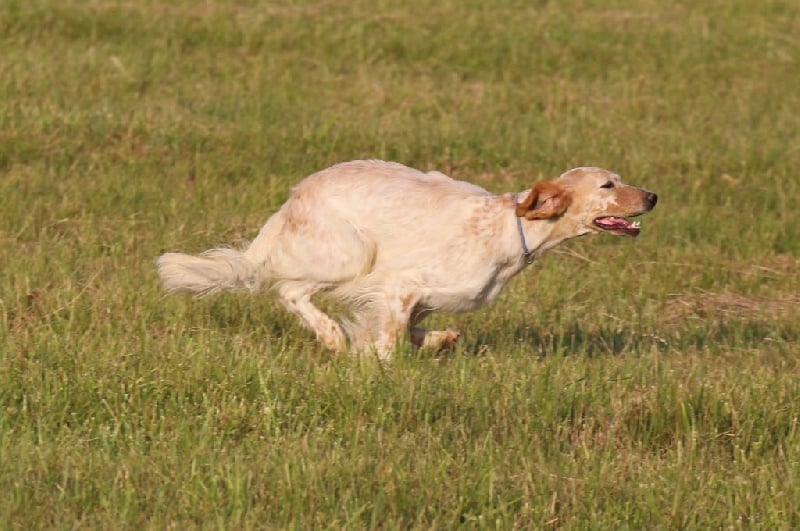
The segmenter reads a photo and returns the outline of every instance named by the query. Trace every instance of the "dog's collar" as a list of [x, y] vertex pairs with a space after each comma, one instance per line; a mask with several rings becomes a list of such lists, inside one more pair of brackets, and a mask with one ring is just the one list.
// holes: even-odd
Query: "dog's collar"
[[529, 249], [527, 245], [521, 221], [521, 217], [516, 215], [516, 209], [518, 205], [518, 196], [516, 193], [513, 195], [514, 203], [514, 214], [516, 218], [517, 227], [523, 252], [523, 256], [527, 264], [531, 264], [534, 260], [533, 253]]

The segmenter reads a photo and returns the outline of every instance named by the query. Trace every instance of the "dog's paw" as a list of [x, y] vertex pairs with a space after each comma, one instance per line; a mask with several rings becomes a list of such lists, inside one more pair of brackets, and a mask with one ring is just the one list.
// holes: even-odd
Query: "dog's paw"
[[423, 346], [431, 348], [438, 351], [451, 352], [455, 349], [457, 343], [460, 336], [460, 332], [450, 329], [440, 331], [431, 331], [426, 334], [425, 340]]

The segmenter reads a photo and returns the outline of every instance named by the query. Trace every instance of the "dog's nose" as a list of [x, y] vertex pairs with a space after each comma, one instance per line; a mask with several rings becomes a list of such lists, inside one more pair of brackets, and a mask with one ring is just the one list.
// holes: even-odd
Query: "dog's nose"
[[654, 193], [650, 192], [646, 192], [646, 200], [648, 204], [650, 209], [654, 208], [658, 200], [658, 196]]

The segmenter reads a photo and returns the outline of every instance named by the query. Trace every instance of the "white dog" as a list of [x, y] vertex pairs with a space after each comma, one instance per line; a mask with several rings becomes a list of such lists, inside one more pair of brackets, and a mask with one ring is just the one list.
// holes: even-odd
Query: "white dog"
[[412, 344], [443, 349], [452, 348], [459, 335], [456, 331], [427, 331], [414, 327], [424, 317], [434, 311], [463, 312], [474, 310], [493, 301], [508, 282], [539, 255], [561, 242], [593, 231], [632, 236], [639, 234], [639, 224], [626, 219], [648, 212], [657, 204], [656, 194], [623, 184], [617, 175], [601, 168], [576, 168], [523, 192], [494, 195], [475, 185], [454, 179], [435, 171], [425, 173], [397, 163], [378, 161], [355, 161], [338, 164], [307, 177], [294, 188], [290, 198], [266, 223], [247, 249], [216, 248], [197, 256], [166, 252], [157, 262], [165, 290], [206, 294], [222, 290], [257, 289], [265, 284], [271, 285], [286, 308], [300, 317], [326, 347], [337, 352], [346, 349], [346, 337], [341, 326], [312, 303], [312, 295], [322, 291], [349, 305], [354, 316], [346, 328], [352, 350], [373, 350], [382, 358], [389, 358], [400, 336], [408, 329]]

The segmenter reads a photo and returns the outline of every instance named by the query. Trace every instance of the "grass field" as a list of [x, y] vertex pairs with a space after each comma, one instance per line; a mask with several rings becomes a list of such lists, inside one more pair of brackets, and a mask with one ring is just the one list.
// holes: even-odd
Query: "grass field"
[[[707, 0], [696, 2], [582, 0], [477, 2], [473, 0], [219, 1], [4, 0], [0, 6], [0, 492], [2, 528], [577, 528], [800, 528], [800, 206], [800, 5], [792, 1]], [[458, 351], [442, 359], [403, 350], [390, 365], [328, 354], [267, 295], [164, 298], [153, 263], [162, 250], [198, 251], [251, 238], [301, 177], [335, 162], [357, 158], [383, 158], [449, 173], [497, 192], [521, 190], [579, 164], [607, 167], [661, 196], [637, 240], [594, 235], [555, 249], [512, 282], [494, 306], [473, 314], [433, 317], [433, 324], [463, 331]]]

